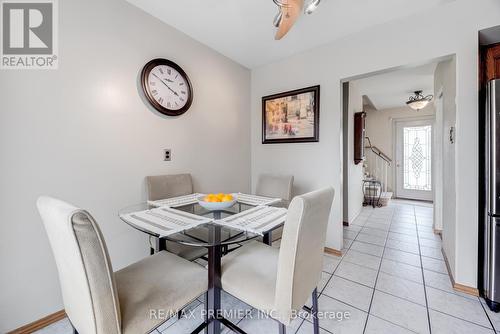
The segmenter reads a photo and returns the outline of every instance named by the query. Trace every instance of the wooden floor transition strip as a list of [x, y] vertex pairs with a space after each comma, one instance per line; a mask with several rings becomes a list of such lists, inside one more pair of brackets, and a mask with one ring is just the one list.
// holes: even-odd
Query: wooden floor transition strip
[[342, 256], [342, 251], [337, 250], [332, 248], [325, 247], [324, 250], [325, 253], [332, 255], [338, 256]]
[[66, 317], [66, 312], [63, 310], [57, 312], [38, 320], [7, 333], [8, 334], [27, 334], [32, 333], [60, 320]]
[[453, 282], [453, 288], [457, 291], [468, 294], [478, 297], [479, 295], [479, 290], [476, 288], [471, 287]]
[[460, 284], [455, 282], [447, 257], [444, 251], [444, 249], [441, 249], [443, 256], [452, 285], [453, 289], [459, 292], [460, 292], [472, 295], [478, 297], [479, 295], [479, 290], [476, 288]]

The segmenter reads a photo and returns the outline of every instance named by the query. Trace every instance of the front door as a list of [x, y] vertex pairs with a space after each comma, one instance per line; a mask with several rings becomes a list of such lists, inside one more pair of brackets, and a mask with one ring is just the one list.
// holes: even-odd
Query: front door
[[409, 199], [433, 201], [432, 161], [433, 125], [433, 120], [406, 121], [396, 122], [396, 197]]

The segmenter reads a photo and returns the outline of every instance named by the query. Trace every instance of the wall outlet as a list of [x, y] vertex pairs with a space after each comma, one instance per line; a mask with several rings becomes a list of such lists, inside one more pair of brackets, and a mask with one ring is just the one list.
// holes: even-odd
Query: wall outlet
[[165, 149], [164, 152], [164, 161], [171, 161], [171, 149]]

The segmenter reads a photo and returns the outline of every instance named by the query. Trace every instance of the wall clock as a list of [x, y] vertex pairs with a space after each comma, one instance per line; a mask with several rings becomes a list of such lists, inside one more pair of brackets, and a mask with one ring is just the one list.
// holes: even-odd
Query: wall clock
[[189, 78], [182, 68], [170, 60], [164, 59], [155, 59], [148, 62], [144, 67], [141, 74], [141, 80], [142, 88], [146, 97], [149, 102], [156, 110], [165, 115], [172, 116], [178, 116], [183, 114], [190, 108], [193, 97], [193, 90]]

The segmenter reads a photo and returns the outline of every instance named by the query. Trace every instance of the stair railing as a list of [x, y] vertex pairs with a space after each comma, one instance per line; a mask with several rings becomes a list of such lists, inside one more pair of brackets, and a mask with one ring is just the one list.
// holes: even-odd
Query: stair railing
[[367, 153], [366, 160], [367, 168], [370, 175], [381, 182], [382, 186], [383, 192], [387, 192], [388, 170], [393, 160], [377, 147], [372, 145], [371, 141], [369, 137], [364, 137], [369, 145], [365, 145], [365, 149], [367, 149]]

